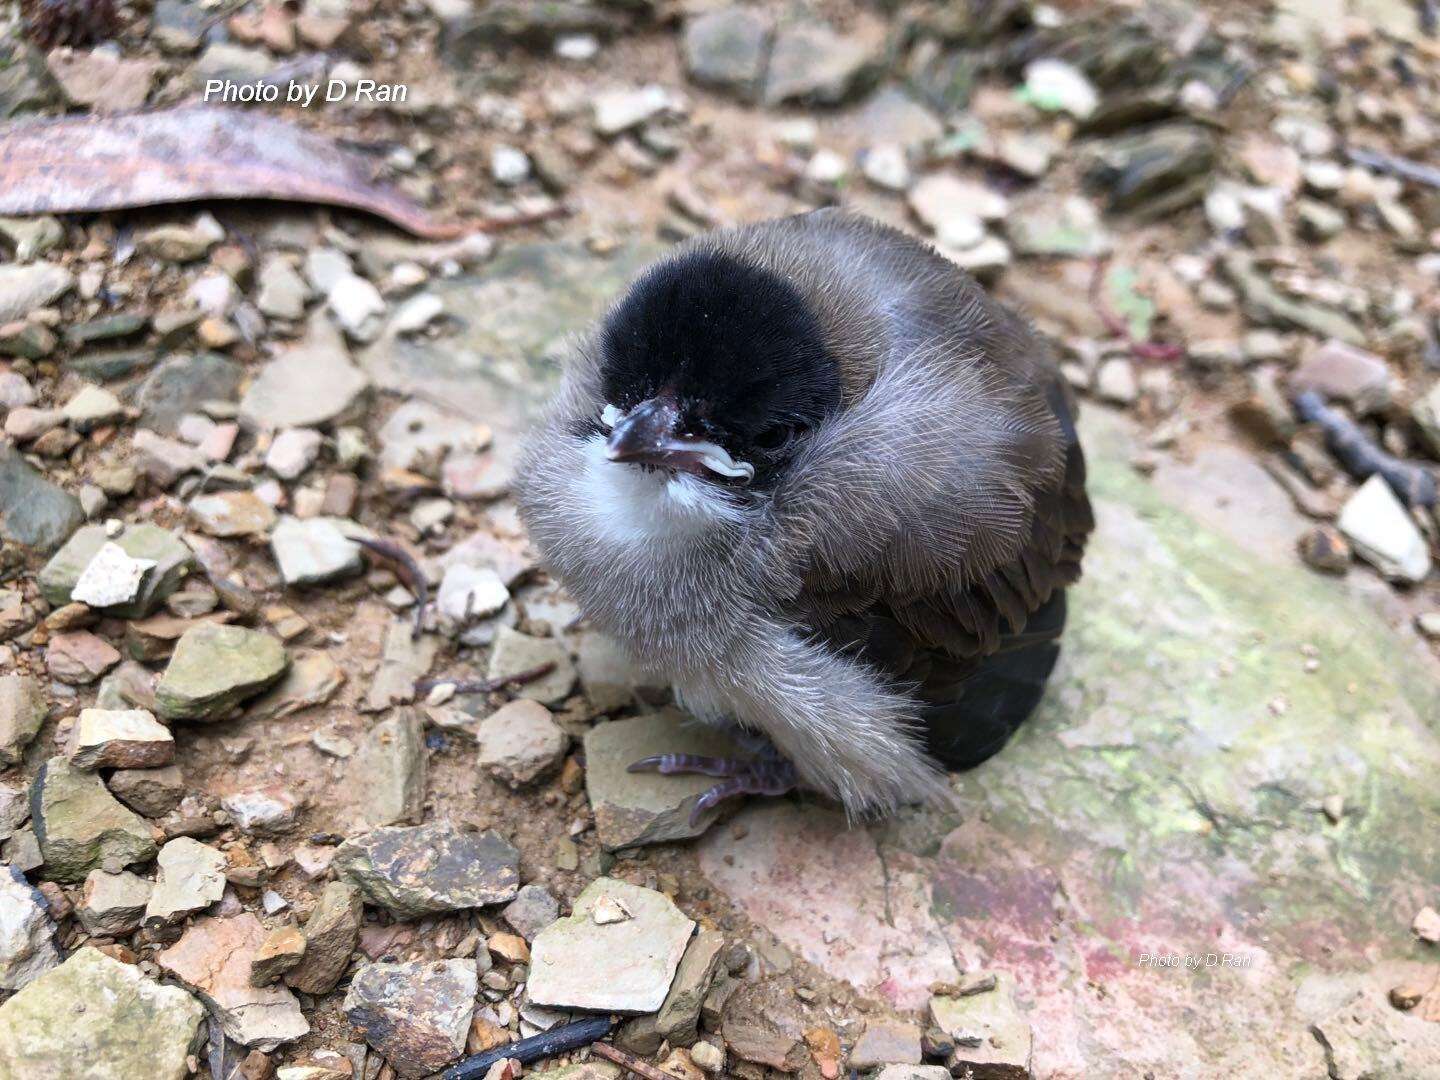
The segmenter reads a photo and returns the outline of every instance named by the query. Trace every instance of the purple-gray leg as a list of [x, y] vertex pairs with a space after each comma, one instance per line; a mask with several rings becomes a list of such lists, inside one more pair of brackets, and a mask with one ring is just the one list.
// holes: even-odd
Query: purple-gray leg
[[719, 778], [723, 780], [700, 795], [691, 811], [690, 822], [695, 825], [702, 815], [726, 799], [746, 795], [783, 795], [797, 788], [797, 776], [791, 763], [777, 756], [765, 756], [752, 760], [711, 757], [686, 754], [662, 754], [644, 758], [631, 764], [627, 771], [636, 772], [653, 770], [665, 775], [696, 774]]

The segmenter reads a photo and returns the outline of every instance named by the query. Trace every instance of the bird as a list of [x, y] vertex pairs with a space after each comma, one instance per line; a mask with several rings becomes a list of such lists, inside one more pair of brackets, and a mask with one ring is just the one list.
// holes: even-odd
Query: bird
[[672, 685], [677, 703], [700, 722], [725, 728], [746, 753], [729, 759], [663, 752], [631, 764], [632, 770], [704, 774], [718, 780], [693, 806], [694, 818], [734, 796], [810, 791], [838, 802], [853, 822], [881, 818], [908, 804], [953, 801], [947, 771], [971, 768], [997, 753], [1037, 705], [1056, 662], [1067, 603], [1093, 524], [1072, 392], [1047, 340], [931, 245], [846, 209], [831, 208], [704, 233], [681, 243], [643, 270], [571, 351], [555, 397], [524, 442], [517, 467], [516, 504], [542, 564], [569, 592], [590, 624], [617, 640], [642, 669]]

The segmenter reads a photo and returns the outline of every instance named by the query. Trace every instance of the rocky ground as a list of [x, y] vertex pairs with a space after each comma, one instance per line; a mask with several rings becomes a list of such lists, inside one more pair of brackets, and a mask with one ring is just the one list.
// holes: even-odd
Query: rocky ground
[[[0, 119], [185, 103], [211, 79], [365, 78], [408, 87], [407, 100], [268, 109], [363, 149], [440, 218], [562, 214], [547, 224], [429, 244], [351, 212], [255, 202], [0, 222], [0, 1076], [326, 1080], [422, 1076], [597, 1013], [620, 1021], [609, 1040], [665, 1076], [944, 1077], [1440, 1077], [1440, 871], [1435, 462], [1440, 459], [1440, 197], [1434, 9], [1400, 0], [1203, 4], [773, 4], [309, 0], [281, 5], [159, 1], [0, 24]], [[1080, 393], [1100, 524], [1075, 601], [1064, 661], [1042, 710], [1000, 758], [954, 781], [960, 807], [853, 830], [823, 805], [787, 800], [688, 825], [699, 782], [624, 772], [646, 752], [712, 746], [647, 687], [535, 565], [507, 495], [518, 438], [555, 379], [565, 344], [650, 256], [705, 227], [839, 203], [923, 234], [1053, 334]], [[582, 1047], [524, 1067], [553, 1080], [620, 1076], [623, 1068]], [[78, 49], [31, 42], [88, 33]]]

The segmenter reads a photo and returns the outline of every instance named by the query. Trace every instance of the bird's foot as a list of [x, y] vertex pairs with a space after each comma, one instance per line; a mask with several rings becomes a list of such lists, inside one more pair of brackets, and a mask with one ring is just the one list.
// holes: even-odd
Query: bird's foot
[[644, 758], [628, 766], [629, 772], [656, 771], [664, 775], [690, 774], [715, 777], [722, 781], [700, 795], [690, 813], [690, 823], [695, 826], [705, 813], [726, 799], [748, 795], [783, 795], [795, 789], [798, 782], [794, 765], [779, 756], [748, 760], [681, 754], [661, 754]]

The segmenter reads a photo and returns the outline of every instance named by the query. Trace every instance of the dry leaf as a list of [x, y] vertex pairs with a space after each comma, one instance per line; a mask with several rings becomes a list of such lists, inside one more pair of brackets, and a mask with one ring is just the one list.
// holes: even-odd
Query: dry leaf
[[265, 114], [229, 108], [192, 106], [126, 115], [65, 117], [21, 122], [0, 127], [0, 215], [88, 212], [214, 199], [269, 199], [327, 204], [369, 211], [424, 239], [450, 239], [474, 230], [476, 225], [442, 224], [409, 198], [376, 180], [376, 163], [322, 135]]

